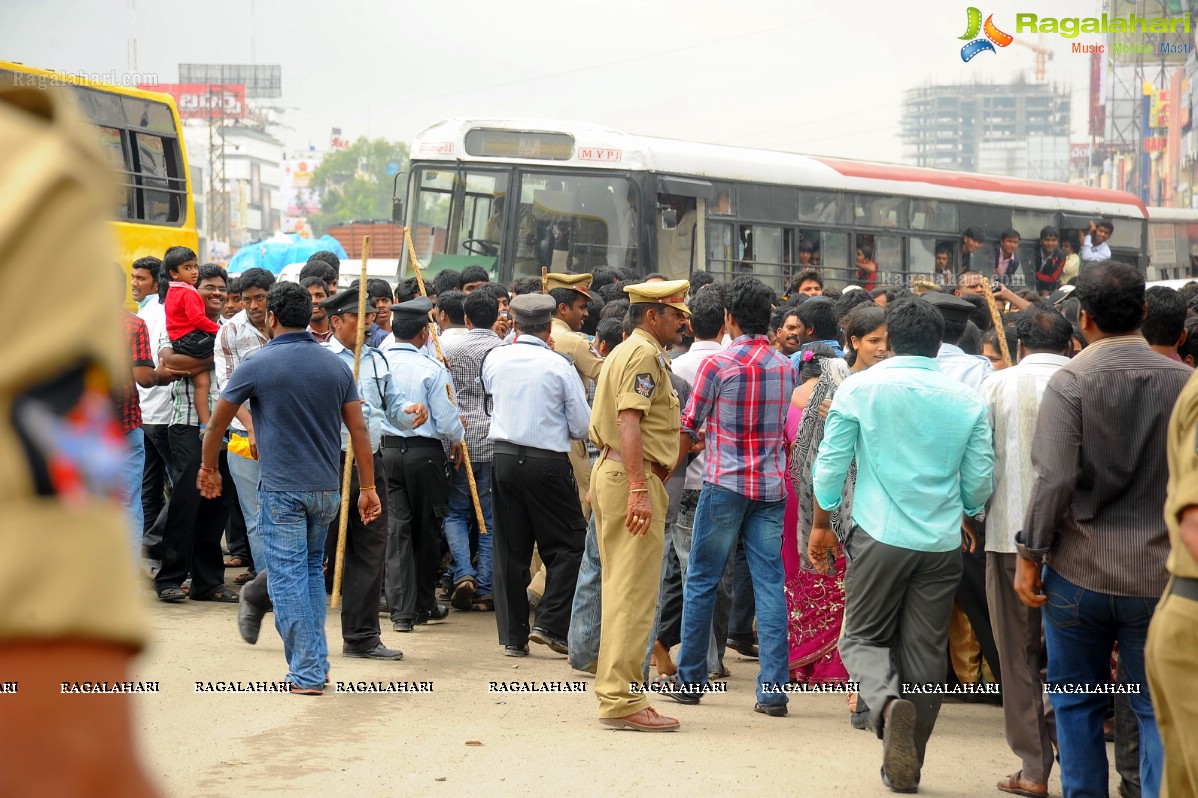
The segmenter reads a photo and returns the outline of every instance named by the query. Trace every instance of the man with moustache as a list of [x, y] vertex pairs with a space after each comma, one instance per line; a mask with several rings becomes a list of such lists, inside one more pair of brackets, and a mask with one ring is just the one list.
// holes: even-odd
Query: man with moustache
[[591, 502], [595, 516], [602, 570], [602, 630], [595, 689], [600, 705], [600, 722], [607, 727], [652, 732], [677, 730], [678, 721], [658, 714], [644, 694], [634, 694], [630, 686], [645, 679], [644, 665], [658, 596], [664, 545], [664, 527], [668, 498], [663, 484], [677, 464], [680, 404], [670, 382], [670, 368], [662, 347], [680, 343], [690, 312], [685, 302], [690, 283], [680, 280], [630, 285], [624, 289], [630, 298], [629, 321], [636, 329], [609, 355], [598, 381], [589, 435], [601, 452], [591, 475]]

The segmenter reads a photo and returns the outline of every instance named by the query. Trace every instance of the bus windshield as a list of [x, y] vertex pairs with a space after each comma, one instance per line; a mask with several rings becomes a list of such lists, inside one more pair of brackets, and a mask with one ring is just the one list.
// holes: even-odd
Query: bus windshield
[[525, 170], [472, 168], [461, 171], [426, 165], [412, 170], [415, 183], [413, 237], [418, 256], [433, 275], [445, 268], [459, 269], [471, 264], [486, 267], [495, 280], [539, 275], [542, 266], [553, 272], [589, 272], [601, 266], [637, 269], [637, 221], [641, 205], [637, 185], [624, 175], [565, 174]]

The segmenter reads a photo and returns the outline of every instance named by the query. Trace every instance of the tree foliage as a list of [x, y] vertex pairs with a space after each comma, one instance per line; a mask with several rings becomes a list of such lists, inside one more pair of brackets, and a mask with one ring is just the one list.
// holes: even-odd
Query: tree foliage
[[378, 138], [373, 140], [361, 137], [346, 149], [328, 153], [313, 173], [313, 186], [321, 200], [321, 211], [310, 216], [309, 220], [317, 235], [325, 234], [330, 226], [345, 222], [376, 219], [387, 220], [391, 218], [393, 178], [388, 172], [388, 164], [397, 163], [401, 172], [408, 170], [409, 150], [406, 144]]

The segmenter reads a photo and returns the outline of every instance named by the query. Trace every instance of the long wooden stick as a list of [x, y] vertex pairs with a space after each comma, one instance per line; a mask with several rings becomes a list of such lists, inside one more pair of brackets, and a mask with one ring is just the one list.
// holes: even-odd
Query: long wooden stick
[[996, 331], [1000, 350], [1007, 367], [1013, 366], [1013, 362], [1009, 350], [1005, 329], [992, 291], [989, 282], [983, 278], [982, 282], [983, 294], [989, 308]]
[[547, 283], [547, 279], [548, 269], [544, 265], [541, 269], [541, 294], [548, 294]]
[[[341, 594], [347, 537], [349, 513], [357, 510], [349, 505], [351, 478], [353, 466], [353, 449], [352, 440], [347, 446], [343, 473], [339, 519], [339, 530], [336, 551], [336, 556], [330, 608], [339, 608], [341, 604]], [[370, 244], [370, 236], [366, 235], [363, 240], [358, 309], [358, 321], [354, 352], [353, 376], [355, 387], [358, 383], [360, 368], [360, 361], [367, 327], [365, 323], [367, 303], [367, 267]]]
[[[467, 472], [468, 484], [479, 529], [481, 535], [488, 535], [486, 523], [479, 498], [477, 486], [465, 437], [464, 436], [460, 446], [463, 454], [463, 464]], [[427, 292], [420, 265], [409, 230], [405, 227], [404, 234], [405, 242], [417, 281], [421, 295], [427, 298]], [[429, 325], [438, 359], [448, 370], [448, 365], [442, 351], [436, 327], [430, 320]], [[458, 407], [451, 379], [446, 386], [448, 397], [454, 407]]]

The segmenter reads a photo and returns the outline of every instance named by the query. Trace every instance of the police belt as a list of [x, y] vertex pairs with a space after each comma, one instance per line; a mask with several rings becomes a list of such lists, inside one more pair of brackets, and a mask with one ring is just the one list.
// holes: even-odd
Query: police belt
[[[644, 461], [654, 475], [656, 475], [663, 484], [670, 473], [668, 468], [657, 463], [646, 460]], [[599, 461], [608, 460], [616, 462], [624, 462], [620, 453], [608, 447], [604, 447], [600, 455]]]
[[493, 448], [494, 453], [518, 457], [522, 461], [526, 459], [536, 459], [569, 460], [567, 453], [516, 444], [508, 441], [494, 441]]
[[383, 435], [382, 438], [380, 449], [399, 449], [403, 452], [413, 448], [434, 448], [441, 449], [442, 445], [440, 440], [421, 436], [415, 436], [409, 437], [389, 435]]
[[1186, 577], [1173, 576], [1166, 592], [1170, 595], [1176, 595], [1194, 601], [1198, 601], [1198, 579], [1194, 578]]

